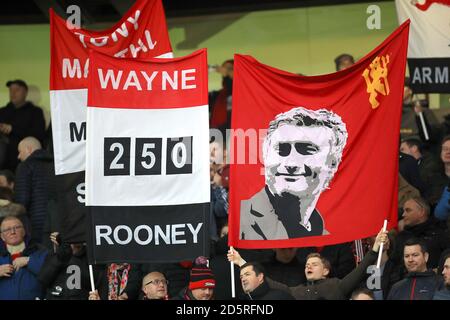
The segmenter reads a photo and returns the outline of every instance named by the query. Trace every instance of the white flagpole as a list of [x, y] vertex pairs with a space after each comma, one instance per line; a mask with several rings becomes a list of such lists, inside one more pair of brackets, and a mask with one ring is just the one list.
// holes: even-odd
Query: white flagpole
[[[380, 246], [378, 254], [377, 265], [376, 264], [377, 269], [380, 269], [381, 260], [383, 252], [383, 243], [381, 243]], [[383, 231], [386, 231], [387, 225], [387, 221], [385, 218], [383, 226]]]
[[90, 279], [91, 287], [91, 291], [94, 292], [95, 290], [94, 278], [93, 273], [93, 269], [91, 264], [89, 264], [89, 271]]
[[429, 137], [426, 126], [423, 114], [423, 112], [419, 112], [419, 116], [422, 127], [424, 134], [426, 142], [427, 141], [429, 140]]
[[[231, 260], [230, 262], [231, 280], [231, 284], [232, 298], [234, 298], [236, 297], [235, 290], [235, 283], [234, 268], [234, 264]], [[233, 248], [231, 245], [230, 250], [232, 254], [233, 252]]]
[[360, 239], [356, 240], [354, 240], [355, 245], [355, 249], [357, 258], [357, 264], [359, 264], [361, 262], [363, 254], [362, 251], [362, 240]]

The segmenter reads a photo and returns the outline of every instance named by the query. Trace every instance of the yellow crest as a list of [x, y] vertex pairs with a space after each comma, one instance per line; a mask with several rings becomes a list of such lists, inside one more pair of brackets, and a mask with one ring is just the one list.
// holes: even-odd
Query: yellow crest
[[372, 109], [376, 109], [379, 105], [377, 98], [378, 94], [380, 94], [384, 96], [389, 95], [390, 92], [388, 78], [387, 80], [388, 73], [389, 55], [381, 56], [382, 57], [377, 56], [371, 63], [368, 68], [366, 68], [362, 74], [366, 82], [367, 88], [367, 93], [369, 93], [369, 102], [371, 103]]

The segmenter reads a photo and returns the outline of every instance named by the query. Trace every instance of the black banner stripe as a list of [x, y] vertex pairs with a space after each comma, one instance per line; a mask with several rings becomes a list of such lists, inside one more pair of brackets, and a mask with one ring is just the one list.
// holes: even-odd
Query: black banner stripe
[[86, 221], [87, 209], [85, 205], [85, 171], [75, 173], [60, 175], [56, 176], [57, 194], [58, 198], [57, 205], [57, 212], [59, 220], [61, 224], [61, 230], [52, 230], [55, 231], [60, 231], [63, 242], [72, 243], [86, 242], [86, 230], [87, 226]]
[[411, 87], [414, 93], [450, 93], [450, 58], [410, 58], [408, 61], [409, 72], [411, 83]]
[[209, 256], [209, 203], [165, 206], [144, 206], [122, 207], [96, 206], [88, 207], [90, 226], [88, 231], [89, 245], [89, 260], [91, 264], [120, 262], [139, 263], [154, 262], [162, 263], [192, 260], [199, 256]]

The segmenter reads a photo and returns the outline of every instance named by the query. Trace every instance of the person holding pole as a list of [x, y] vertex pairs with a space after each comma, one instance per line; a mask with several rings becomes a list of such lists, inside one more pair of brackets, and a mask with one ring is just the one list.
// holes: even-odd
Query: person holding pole
[[54, 246], [54, 250], [48, 254], [38, 276], [39, 281], [46, 289], [45, 300], [85, 300], [88, 298], [90, 289], [87, 252], [85, 243], [66, 243], [62, 242], [58, 232], [51, 233], [50, 240]]
[[[379, 255], [379, 267], [376, 265], [372, 265], [367, 268], [366, 276], [360, 286], [369, 290], [373, 293], [375, 300], [382, 300], [386, 299], [392, 286], [402, 278], [401, 268], [396, 264], [392, 257], [394, 246], [394, 236], [393, 230], [388, 233], [388, 239], [381, 250], [380, 248], [379, 252], [382, 251], [381, 258]], [[376, 236], [368, 238], [369, 247], [372, 247], [375, 241]]]
[[[266, 280], [271, 288], [283, 290], [291, 294], [296, 300], [344, 300], [348, 299], [353, 290], [355, 290], [364, 277], [367, 267], [376, 262], [380, 245], [387, 242], [387, 232], [382, 229], [379, 233], [373, 246], [371, 251], [368, 252], [362, 262], [349, 274], [344, 279], [332, 278], [328, 278], [331, 268], [329, 262], [318, 253], [314, 253], [308, 256], [305, 268], [305, 274], [308, 282], [291, 288], [266, 277]], [[242, 259], [238, 251], [234, 250], [228, 252], [228, 260], [240, 266], [245, 265], [245, 260]]]
[[254, 262], [248, 262], [241, 266], [240, 273], [240, 277], [243, 290], [246, 294], [245, 298], [249, 300], [294, 300], [291, 294], [284, 291], [275, 289], [271, 289], [265, 280], [265, 271], [261, 264]]

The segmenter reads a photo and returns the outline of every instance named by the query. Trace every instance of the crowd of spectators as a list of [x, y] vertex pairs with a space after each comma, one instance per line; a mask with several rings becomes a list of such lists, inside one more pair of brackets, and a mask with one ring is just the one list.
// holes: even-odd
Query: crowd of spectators
[[[231, 299], [231, 283], [229, 260], [234, 262], [237, 298], [254, 300], [275, 299], [327, 299], [378, 300], [389, 299], [412, 300], [450, 299], [450, 235], [449, 231], [450, 169], [450, 115], [440, 123], [425, 102], [416, 98], [406, 78], [405, 84], [399, 150], [399, 168], [398, 227], [363, 240], [365, 256], [361, 262], [357, 259], [353, 242], [320, 247], [228, 251], [228, 202], [229, 170], [227, 145], [219, 141], [210, 141], [210, 161], [211, 203], [209, 219], [211, 248], [211, 257], [199, 257], [193, 261], [180, 261], [176, 263], [143, 264], [115, 263], [94, 266], [95, 291], [91, 287], [85, 243], [65, 243], [61, 241], [60, 231], [51, 220], [51, 187], [54, 176], [53, 159], [42, 110], [26, 100], [28, 85], [22, 80], [9, 81], [10, 102], [0, 110], [0, 299], [99, 300], [170, 299], [193, 300]], [[210, 93], [210, 126], [226, 134], [231, 124], [233, 68], [233, 60], [227, 60], [216, 70], [222, 74], [222, 89]], [[336, 58], [336, 71], [342, 70], [354, 64], [354, 58], [347, 53]], [[373, 268], [381, 242], [384, 244], [380, 269]]]

